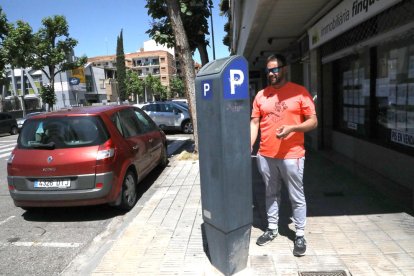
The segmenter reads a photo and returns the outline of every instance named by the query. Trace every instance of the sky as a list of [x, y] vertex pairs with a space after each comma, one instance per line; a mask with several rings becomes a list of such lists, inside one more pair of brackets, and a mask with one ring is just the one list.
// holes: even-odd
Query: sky
[[[88, 57], [116, 54], [116, 42], [121, 30], [123, 30], [124, 53], [129, 53], [138, 51], [143, 46], [143, 42], [151, 39], [145, 32], [149, 29], [152, 20], [149, 16], [145, 7], [146, 0], [89, 0], [0, 0], [0, 4], [9, 22], [13, 23], [19, 20], [27, 22], [36, 33], [40, 27], [42, 19], [49, 16], [58, 15], [64, 15], [69, 25], [69, 35], [78, 41], [78, 45], [75, 48], [75, 55], [78, 56], [86, 55]], [[213, 0], [214, 5], [213, 10], [213, 16], [215, 55], [217, 59], [229, 56], [228, 46], [223, 45], [222, 40], [225, 33], [223, 29], [224, 25], [227, 21], [227, 18], [219, 15], [219, 0]], [[213, 60], [212, 40], [209, 36], [210, 44], [207, 48], [210, 60]], [[197, 50], [193, 57], [195, 61], [201, 63]]]

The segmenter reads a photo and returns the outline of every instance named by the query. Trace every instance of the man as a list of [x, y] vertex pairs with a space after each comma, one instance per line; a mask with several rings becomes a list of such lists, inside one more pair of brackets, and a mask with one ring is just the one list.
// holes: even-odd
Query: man
[[304, 233], [306, 222], [306, 203], [303, 184], [303, 173], [305, 156], [304, 139], [304, 133], [317, 127], [317, 120], [314, 103], [308, 91], [302, 86], [286, 81], [286, 59], [281, 55], [272, 55], [267, 60], [266, 71], [269, 85], [264, 89], [258, 92], [254, 100], [250, 126], [251, 130], [251, 147], [253, 147], [258, 135], [259, 127], [261, 131], [260, 145], [257, 157], [258, 168], [266, 185], [266, 204], [268, 223], [267, 230], [257, 240], [257, 244], [261, 246], [266, 244], [273, 240], [278, 234], [279, 207], [281, 198], [280, 192], [282, 183], [286, 185], [291, 203], [296, 231], [293, 254], [298, 257], [304, 255], [306, 250], [306, 241], [304, 237]]

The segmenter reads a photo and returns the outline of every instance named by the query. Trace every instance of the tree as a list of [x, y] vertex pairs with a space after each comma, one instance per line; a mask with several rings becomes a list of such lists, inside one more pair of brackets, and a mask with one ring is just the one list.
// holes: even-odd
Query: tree
[[32, 29], [28, 23], [18, 20], [15, 27], [13, 24], [9, 24], [7, 37], [3, 40], [3, 44], [4, 50], [7, 56], [6, 58], [6, 62], [11, 65], [12, 68], [25, 68], [30, 67], [33, 61], [33, 42], [34, 38], [33, 36]]
[[190, 48], [181, 17], [178, 2], [178, 0], [167, 0], [168, 14], [175, 37], [176, 44], [176, 48], [181, 59], [183, 64], [183, 75], [187, 93], [187, 97], [189, 100], [189, 107], [193, 125], [195, 146], [194, 151], [197, 152], [198, 150], [197, 118], [196, 116], [195, 99], [195, 76], [194, 63], [192, 57]]
[[221, 13], [220, 14], [221, 16], [225, 16], [228, 18], [228, 22], [224, 25], [224, 30], [226, 34], [223, 39], [223, 44], [229, 47], [227, 48], [231, 51], [232, 36], [231, 31], [232, 33], [231, 25], [231, 21], [230, 4], [230, 0], [221, 0], [219, 5]]
[[137, 103], [139, 103], [139, 98], [143, 98], [144, 96], [145, 85], [143, 80], [139, 78], [138, 74], [132, 70], [128, 70], [126, 73], [126, 92], [128, 96], [133, 95], [135, 95], [136, 100], [137, 98]]
[[157, 100], [166, 100], [167, 98], [167, 87], [163, 85], [162, 84], [159, 78], [154, 78], [154, 80], [152, 84], [152, 89], [154, 92], [154, 96], [155, 96]]
[[4, 50], [3, 43], [5, 37], [8, 33], [8, 25], [6, 16], [0, 5], [0, 111], [3, 111], [3, 94], [4, 88], [6, 84], [6, 80], [4, 77], [5, 65], [7, 64], [6, 59], [7, 55]]
[[[191, 54], [197, 49], [199, 52], [202, 64], [206, 64], [209, 60], [207, 50], [209, 42], [206, 38], [209, 33], [208, 18], [211, 17], [209, 7], [213, 5], [212, 0], [204, 0], [200, 1], [188, 0], [179, 0], [180, 14], [188, 41]], [[148, 9], [148, 13], [154, 20], [152, 23], [152, 27], [146, 32], [158, 43], [173, 48], [176, 46], [176, 39], [170, 19], [167, 10], [166, 2], [159, 0], [147, 0], [146, 8]]]
[[16, 90], [16, 84], [14, 76], [14, 68], [21, 68], [21, 102], [21, 106], [23, 110], [23, 115], [27, 114], [26, 113], [26, 108], [24, 100], [25, 89], [24, 74], [23, 68], [30, 67], [33, 61], [33, 36], [32, 29], [28, 23], [18, 20], [15, 27], [12, 23], [8, 25], [8, 32], [7, 36], [3, 39], [3, 54], [5, 55], [4, 62], [10, 65], [11, 69], [10, 71], [12, 76], [13, 90]]
[[5, 36], [8, 34], [8, 27], [9, 27], [7, 19], [5, 14], [0, 5], [0, 80], [3, 79], [3, 76], [6, 63], [6, 59], [7, 55], [4, 51], [4, 47], [3, 45]]
[[41, 86], [40, 96], [43, 102], [46, 103], [51, 107], [56, 103], [56, 95], [50, 84], [46, 85], [45, 84], [42, 88]]
[[153, 95], [153, 85], [155, 81], [155, 78], [150, 74], [149, 74], [145, 77], [144, 81], [145, 93], [144, 100], [145, 102], [153, 100], [152, 99], [148, 99], [148, 89]]
[[183, 82], [182, 79], [176, 76], [175, 76], [171, 79], [170, 83], [170, 87], [172, 95], [172, 98], [177, 97], [185, 97], [185, 87]]
[[119, 96], [120, 101], [122, 102], [126, 100], [127, 91], [126, 86], [125, 79], [126, 81], [126, 74], [125, 57], [123, 43], [123, 31], [121, 30], [120, 34], [117, 39], [116, 60], [117, 77]]
[[[47, 17], [42, 20], [42, 26], [34, 36], [34, 41], [33, 48], [34, 54], [33, 58], [32, 68], [43, 71], [43, 72], [49, 81], [49, 83], [45, 89], [51, 93], [55, 94], [54, 81], [56, 75], [63, 71], [71, 70], [84, 65], [87, 60], [86, 55], [76, 60], [72, 56], [74, 47], [77, 45], [77, 40], [69, 37], [68, 25], [65, 16], [56, 15], [52, 17]], [[49, 106], [50, 111], [55, 103], [52, 101], [46, 102]], [[48, 99], [55, 98], [53, 97], [48, 97]], [[48, 70], [44, 70], [46, 66]]]

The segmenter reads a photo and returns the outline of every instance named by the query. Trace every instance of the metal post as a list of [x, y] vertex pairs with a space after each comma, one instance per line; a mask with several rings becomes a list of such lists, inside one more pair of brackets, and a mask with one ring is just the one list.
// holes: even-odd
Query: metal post
[[213, 55], [213, 60], [215, 60], [216, 59], [215, 54], [215, 48], [214, 35], [213, 18], [212, 9], [212, 5], [210, 5], [210, 11], [211, 27], [211, 33], [212, 39]]

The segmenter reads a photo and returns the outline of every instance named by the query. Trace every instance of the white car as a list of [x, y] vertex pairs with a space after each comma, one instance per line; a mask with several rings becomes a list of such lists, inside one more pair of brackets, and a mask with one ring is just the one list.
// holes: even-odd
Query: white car
[[166, 130], [180, 130], [185, 133], [193, 133], [193, 126], [189, 114], [188, 107], [181, 104], [176, 103], [172, 101], [166, 101], [164, 102], [150, 102], [136, 105], [146, 112], [161, 129]]
[[33, 116], [45, 113], [46, 112], [34, 112], [26, 114], [26, 116], [17, 120], [18, 128], [19, 132], [20, 131], [26, 119]]

